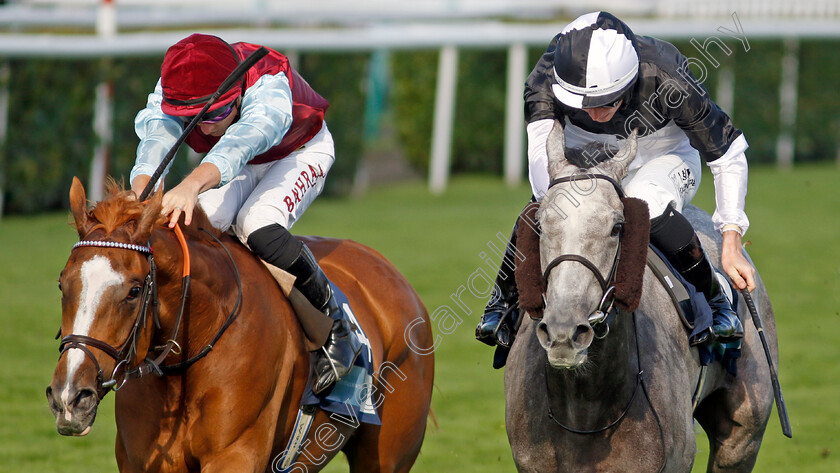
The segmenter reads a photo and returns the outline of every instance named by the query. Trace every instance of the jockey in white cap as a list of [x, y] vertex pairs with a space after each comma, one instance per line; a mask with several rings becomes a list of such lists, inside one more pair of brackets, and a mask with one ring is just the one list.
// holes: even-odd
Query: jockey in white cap
[[[706, 297], [713, 311], [713, 325], [709, 331], [696, 334], [689, 340], [693, 346], [714, 341], [733, 341], [743, 336], [743, 327], [723, 287], [727, 282], [711, 265], [690, 222], [679, 212], [693, 199], [701, 178], [701, 157], [711, 169], [715, 184], [716, 207], [713, 217], [715, 228], [723, 234], [722, 267], [738, 289], [754, 289], [754, 269], [741, 252], [741, 238], [750, 224], [744, 210], [747, 181], [746, 140], [742, 132], [733, 125], [730, 118], [710, 99], [707, 91], [688, 69], [689, 61], [671, 44], [654, 38], [635, 35], [625, 23], [607, 12], [592, 12], [576, 19], [555, 36], [527, 79], [524, 92], [528, 142], [529, 176], [536, 201], [544, 195], [549, 184], [546, 143], [555, 120], [563, 123], [567, 148], [582, 148], [596, 141], [614, 148], [635, 129], [639, 129], [638, 152], [622, 184], [627, 195], [644, 200], [648, 205], [651, 217], [651, 240], [678, 271]], [[514, 258], [509, 250], [496, 281], [497, 289], [476, 329], [476, 338], [490, 345], [510, 346], [514, 333], [517, 295], [512, 273]]]

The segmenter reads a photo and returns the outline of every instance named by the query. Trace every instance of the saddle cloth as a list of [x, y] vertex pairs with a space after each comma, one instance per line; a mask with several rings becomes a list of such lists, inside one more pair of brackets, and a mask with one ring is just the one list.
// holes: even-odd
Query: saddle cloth
[[[694, 286], [682, 277], [670, 264], [656, 247], [649, 245], [646, 263], [668, 293], [674, 306], [690, 336], [709, 329], [713, 322], [713, 313], [704, 295], [696, 290]], [[734, 376], [737, 372], [736, 362], [740, 355], [740, 341], [726, 343], [715, 342], [710, 345], [698, 347], [700, 362], [704, 367], [715, 361], [720, 361], [726, 370]], [[737, 292], [731, 291], [733, 299], [733, 306], [738, 307]]]
[[306, 389], [301, 402], [302, 406], [316, 406], [323, 410], [373, 425], [382, 425], [372, 400], [373, 390], [373, 362], [370, 342], [350, 306], [348, 299], [338, 286], [330, 282], [337, 302], [341, 310], [341, 318], [346, 320], [353, 326], [357, 327], [356, 333], [363, 345], [362, 349], [349, 373], [338, 381], [329, 393], [316, 396], [312, 391], [310, 382], [306, 382]]

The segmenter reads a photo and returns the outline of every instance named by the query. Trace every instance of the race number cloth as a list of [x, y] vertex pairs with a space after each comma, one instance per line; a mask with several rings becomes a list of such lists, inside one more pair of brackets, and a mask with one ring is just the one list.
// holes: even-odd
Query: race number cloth
[[330, 282], [336, 301], [341, 309], [341, 318], [346, 320], [353, 326], [357, 327], [356, 334], [361, 341], [363, 346], [361, 351], [349, 373], [340, 380], [329, 393], [316, 396], [311, 390], [311, 383], [307, 383], [307, 387], [302, 399], [302, 405], [315, 405], [325, 411], [350, 418], [352, 423], [361, 422], [374, 425], [382, 425], [372, 401], [373, 387], [373, 362], [370, 342], [361, 325], [356, 318], [345, 295], [338, 286]]

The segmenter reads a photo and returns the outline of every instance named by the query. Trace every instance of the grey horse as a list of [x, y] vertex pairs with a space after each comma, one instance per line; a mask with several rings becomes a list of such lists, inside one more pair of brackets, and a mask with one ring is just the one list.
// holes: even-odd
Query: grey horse
[[[690, 472], [697, 451], [693, 419], [697, 420], [710, 438], [708, 472], [748, 472], [754, 466], [773, 403], [773, 395], [768, 367], [755, 327], [751, 323], [742, 297], [738, 309], [746, 325], [741, 357], [737, 361], [737, 376], [730, 375], [717, 361], [709, 366], [702, 384], [698, 350], [688, 346], [687, 334], [668, 295], [649, 268], [644, 271], [641, 302], [635, 312], [616, 315], [606, 336], [599, 340], [588, 320], [604, 293], [591, 267], [570, 260], [552, 268], [546, 284], [544, 317], [540, 320], [525, 319], [509, 355], [505, 376], [506, 426], [515, 464], [520, 472]], [[619, 240], [612, 229], [623, 220], [623, 208], [615, 187], [600, 179], [594, 189], [575, 188], [575, 182], [565, 182], [550, 188], [542, 202], [571, 202], [556, 193], [578, 192], [577, 205], [565, 205], [560, 213], [543, 204], [537, 216], [542, 230], [539, 245], [542, 270], [561, 253], [582, 256], [606, 276], [617, 253]], [[694, 226], [712, 261], [719, 265], [721, 241], [707, 213], [691, 205], [683, 212]], [[549, 173], [552, 180], [581, 171], [566, 160], [562, 128], [556, 123], [549, 139]], [[756, 274], [756, 289], [752, 294], [762, 319], [774, 362], [778, 367], [776, 334], [773, 313], [765, 286]], [[620, 183], [636, 153], [635, 133], [621, 153], [586, 172], [603, 174]]]

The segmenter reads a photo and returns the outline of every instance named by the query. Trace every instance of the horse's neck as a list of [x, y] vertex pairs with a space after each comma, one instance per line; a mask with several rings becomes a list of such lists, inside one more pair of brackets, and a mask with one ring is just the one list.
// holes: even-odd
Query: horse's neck
[[[234, 307], [238, 289], [232, 263], [224, 251], [187, 238], [188, 259], [172, 231], [158, 229], [154, 242], [154, 248], [157, 262], [161, 325], [155, 334], [154, 343], [159, 344], [167, 341], [171, 334], [175, 333], [177, 324], [177, 342], [185, 347], [205, 343], [213, 337]], [[189, 262], [190, 285], [184, 310], [180, 320], [178, 320], [184, 281], [183, 274], [187, 258]], [[197, 346], [189, 349], [191, 353], [203, 347]]]
[[[588, 353], [590, 361], [586, 366], [575, 371], [555, 370], [547, 367], [547, 381], [550, 386], [551, 396], [566, 401], [554, 405], [560, 406], [564, 405], [568, 408], [567, 416], [589, 416], [601, 414], [607, 417], [614, 414], [614, 407], [622, 408], [633, 393], [639, 371], [633, 315], [626, 313], [618, 313], [611, 326], [609, 334], [603, 339], [594, 341]], [[589, 408], [581, 409], [581, 406], [589, 404]], [[589, 422], [596, 420], [590, 417]]]
[[[235, 319], [225, 331], [221, 338], [237, 337], [239, 330], [257, 330], [266, 334], [290, 334], [289, 352], [304, 350], [302, 332], [291, 307], [281, 292], [278, 284], [259, 260], [239, 241], [222, 235], [220, 239], [224, 249], [219, 244], [187, 240], [190, 253], [191, 281], [188, 302], [179, 330], [179, 344], [183, 339], [190, 347], [191, 355], [205, 346], [231, 317]], [[162, 239], [166, 268], [162, 268], [167, 277], [161, 287], [166, 293], [167, 307], [165, 321], [162, 313], [162, 326], [158, 333], [158, 338], [163, 335], [168, 336], [173, 329], [181, 294], [181, 273], [183, 266], [183, 254], [177, 240], [173, 236]]]
[[[279, 418], [292, 419], [299, 406], [295, 405], [307, 382], [309, 361], [300, 327], [278, 287], [265, 268], [245, 247], [227, 237], [222, 244], [231, 252], [231, 257], [215, 243], [190, 242], [190, 251], [192, 282], [183, 319], [178, 326], [177, 340], [182, 354], [170, 353], [163, 362], [167, 376], [146, 378], [136, 389], [121, 391], [117, 401], [117, 425], [119, 431], [133, 433], [139, 429], [148, 433], [144, 436], [126, 435], [126, 449], [135, 451], [142, 458], [162, 454], [155, 446], [163, 442], [177, 453], [182, 445], [190, 445], [194, 438], [211, 437], [228, 427], [209, 424], [202, 429], [192, 427], [201, 423], [190, 420], [200, 417], [230, 415], [231, 406], [236, 406], [236, 417], [248, 425], [258, 425], [267, 404], [241, 399], [242, 391], [228, 388], [232, 386], [248, 386], [247, 395], [257, 399], [271, 400]], [[161, 346], [172, 335], [180, 298], [183, 261], [177, 239], [163, 233], [153, 243], [156, 256], [160, 259], [160, 298], [162, 302], [161, 329], [154, 328], [153, 346]], [[239, 285], [234, 274], [234, 264], [238, 268], [242, 284], [242, 300], [238, 306]], [[220, 334], [217, 342], [202, 358], [194, 358]], [[233, 320], [224, 332], [219, 331], [232, 314]], [[139, 405], [144, 405], [144, 416], [134, 415]], [[198, 360], [188, 366], [179, 364], [188, 360]], [[159, 353], [148, 353], [153, 359]]]

